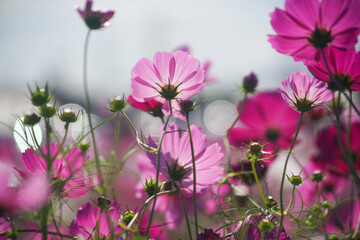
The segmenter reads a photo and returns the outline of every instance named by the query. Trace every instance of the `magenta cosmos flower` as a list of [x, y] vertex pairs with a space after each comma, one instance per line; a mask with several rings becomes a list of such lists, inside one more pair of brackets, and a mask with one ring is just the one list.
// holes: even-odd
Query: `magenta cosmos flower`
[[143, 102], [136, 101], [130, 94], [128, 98], [127, 97], [127, 102], [129, 102], [133, 107], [146, 112], [154, 116], [155, 117], [163, 117], [162, 108], [163, 104], [154, 99], [151, 99], [147, 101]]
[[[100, 180], [96, 174], [88, 176], [85, 173], [86, 167], [84, 166], [84, 162], [89, 160], [88, 156], [84, 157], [80, 151], [76, 148], [71, 149], [65, 156], [57, 157], [52, 164], [51, 171], [51, 177], [54, 182], [54, 186], [58, 188], [56, 190], [64, 197], [69, 197], [76, 198], [85, 195], [94, 185], [98, 184]], [[43, 157], [39, 157], [33, 150], [27, 149], [22, 155], [22, 161], [27, 172], [16, 169], [24, 179], [30, 175], [43, 174], [47, 174], [47, 165], [46, 161]], [[54, 157], [59, 148], [52, 143], [50, 145], [50, 155]], [[47, 153], [47, 146], [44, 145], [43, 152], [46, 156]]]
[[[193, 181], [192, 158], [188, 132], [184, 132], [181, 137], [179, 131], [177, 124], [173, 124], [169, 124], [166, 131], [170, 133], [165, 134], [161, 150], [160, 172], [165, 181], [170, 182], [174, 182], [182, 191], [188, 197], [193, 191]], [[191, 129], [193, 140], [196, 170], [196, 192], [199, 193], [210, 185], [219, 181], [223, 169], [220, 165], [224, 156], [219, 145], [215, 143], [208, 147], [207, 146], [206, 136], [202, 132], [201, 128], [192, 125]], [[147, 155], [155, 167], [157, 157], [155, 154], [149, 153]], [[149, 137], [149, 144], [153, 147], [157, 147], [154, 141]]]
[[85, 7], [83, 10], [78, 7], [75, 7], [75, 8], [90, 29], [99, 29], [101, 28], [110, 26], [110, 22], [109, 21], [113, 16], [115, 12], [111, 10], [99, 9], [92, 9], [93, 1], [91, 0], [86, 0]]
[[153, 61], [144, 58], [139, 61], [131, 71], [131, 83], [132, 97], [137, 101], [142, 102], [146, 102], [153, 99], [163, 104], [162, 110], [165, 115], [169, 115], [170, 113], [169, 102], [171, 102], [173, 115], [177, 117], [180, 117], [181, 108], [179, 102], [187, 99], [201, 92], [204, 87], [204, 71], [200, 64], [199, 60], [194, 58], [185, 52], [181, 51], [176, 51], [175, 53], [161, 52], [154, 53]]
[[305, 63], [309, 63], [320, 60], [321, 56], [321, 49], [332, 47], [343, 50], [353, 48], [356, 44], [358, 35], [360, 31], [360, 1], [356, 0], [322, 0], [320, 3], [319, 0], [286, 0], [285, 5], [285, 10], [276, 8], [274, 12], [270, 14], [271, 18], [271, 24], [277, 35], [269, 35], [269, 41], [278, 52], [291, 55], [295, 61], [302, 61]]
[[[345, 51], [334, 49], [329, 49], [325, 52], [325, 56], [332, 74], [335, 76], [340, 85], [346, 89], [351, 89], [356, 91], [360, 91], [360, 53], [356, 53], [356, 51], [353, 47], [352, 49]], [[336, 87], [332, 81], [330, 77], [327, 69], [323, 59], [322, 59], [316, 64], [307, 66], [309, 70], [314, 76], [320, 80], [325, 81], [329, 83], [329, 87]]]
[[228, 137], [230, 145], [237, 147], [242, 147], [246, 144], [250, 143], [249, 138], [256, 142], [260, 139], [261, 145], [268, 143], [268, 144], [264, 149], [264, 151], [268, 151], [281, 150], [290, 148], [293, 137], [296, 130], [300, 114], [288, 106], [287, 102], [284, 102], [279, 92], [261, 92], [248, 99], [239, 119], [243, 126], [236, 126], [230, 129]]
[[120, 225], [118, 224], [120, 217], [121, 205], [111, 201], [108, 211], [109, 217], [111, 221], [109, 224], [106, 212], [97, 206], [93, 206], [89, 203], [85, 203], [78, 211], [75, 219], [70, 223], [69, 227], [70, 231], [74, 236], [82, 237], [86, 239], [98, 239], [94, 236], [98, 233], [95, 228], [98, 221], [98, 232], [100, 239], [105, 239], [111, 235], [111, 229], [113, 226], [115, 234], [120, 233], [121, 229]]
[[[173, 192], [175, 193], [166, 194], [158, 196], [155, 207], [155, 211], [165, 214], [164, 215], [165, 224], [168, 229], [175, 230], [181, 223], [184, 218], [184, 212], [183, 210], [180, 196], [178, 192]], [[144, 190], [145, 182], [151, 180], [155, 181], [156, 175], [156, 171], [155, 167], [149, 157], [144, 154], [138, 155], [137, 165], [140, 171], [140, 181], [136, 188], [136, 196], [139, 198], [143, 198], [145, 194]], [[184, 198], [186, 207], [188, 210], [188, 214], [193, 214], [192, 196], [186, 197]], [[166, 187], [166, 181], [162, 175], [162, 172], [160, 172], [159, 177], [159, 182], [163, 183]]]
[[47, 201], [50, 195], [50, 184], [45, 174], [37, 174], [21, 181], [21, 183], [16, 186], [12, 186], [10, 178], [11, 173], [13, 169], [11, 167], [1, 163], [0, 164], [0, 211], [15, 213], [22, 211], [30, 211], [38, 209], [44, 205]]
[[[246, 233], [246, 239], [259, 240], [265, 239], [268, 240], [276, 240], [277, 238], [278, 230], [279, 232], [278, 226], [275, 225], [275, 217], [273, 216], [267, 216], [263, 214], [259, 214], [252, 220], [252, 224], [249, 224], [249, 226]], [[270, 231], [261, 231], [259, 227], [264, 221], [268, 223], [272, 223], [274, 225], [274, 229]], [[291, 239], [289, 235], [283, 226], [280, 233], [279, 240], [289, 240]]]
[[333, 93], [327, 89], [327, 85], [326, 83], [315, 78], [310, 78], [308, 74], [304, 72], [294, 72], [287, 77], [283, 80], [281, 94], [284, 100], [294, 109], [300, 112], [305, 112], [309, 111], [315, 107], [328, 102], [333, 99]]

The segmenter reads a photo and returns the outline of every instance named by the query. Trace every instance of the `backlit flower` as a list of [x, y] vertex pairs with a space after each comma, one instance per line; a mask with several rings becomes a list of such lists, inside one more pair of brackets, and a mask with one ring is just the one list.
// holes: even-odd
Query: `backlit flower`
[[12, 186], [10, 179], [11, 171], [13, 170], [11, 167], [1, 163], [0, 166], [0, 212], [3, 211], [12, 213], [16, 213], [20, 211], [27, 211], [39, 209], [41, 207], [46, 203], [49, 197], [50, 193], [50, 185], [48, 180], [45, 174], [37, 174], [21, 181], [21, 183], [16, 186]]
[[131, 72], [132, 77], [131, 82], [132, 97], [139, 102], [146, 102], [153, 99], [163, 104], [162, 110], [165, 115], [170, 115], [170, 109], [169, 102], [171, 102], [172, 111], [173, 115], [180, 115], [181, 109], [179, 101], [187, 99], [201, 92], [204, 87], [204, 71], [201, 67], [199, 61], [183, 51], [176, 51], [175, 53], [161, 52], [154, 53], [153, 62], [146, 58], [141, 59], [134, 67]]
[[127, 99], [127, 103], [128, 101], [133, 107], [146, 112], [154, 116], [155, 117], [161, 117], [163, 116], [162, 109], [163, 104], [154, 99], [149, 100], [149, 101], [142, 102], [136, 101], [130, 94]]
[[286, 0], [285, 5], [285, 10], [276, 8], [274, 12], [270, 14], [271, 18], [271, 24], [277, 35], [269, 35], [269, 41], [278, 52], [291, 55], [295, 61], [302, 61], [306, 63], [319, 61], [321, 57], [321, 49], [332, 47], [343, 50], [350, 49], [354, 47], [357, 42], [357, 38], [360, 31], [360, 2], [356, 0], [322, 0], [320, 3], [319, 0]]
[[[80, 197], [87, 193], [93, 186], [99, 183], [99, 178], [95, 175], [86, 176], [84, 162], [90, 160], [87, 156], [84, 158], [81, 151], [76, 148], [74, 148], [64, 156], [59, 155], [52, 164], [50, 177], [53, 181], [53, 185], [60, 194], [64, 197]], [[33, 150], [27, 149], [22, 155], [22, 161], [27, 172], [16, 169], [24, 179], [31, 175], [40, 174], [47, 174], [47, 165], [46, 161], [43, 157], [39, 157]], [[51, 143], [50, 146], [50, 156], [54, 157], [58, 151], [58, 147]], [[43, 152], [46, 156], [47, 153], [47, 146], [44, 145]]]
[[[360, 52], [356, 54], [356, 51], [353, 47], [352, 49], [345, 51], [334, 49], [329, 49], [325, 52], [325, 56], [330, 69], [332, 73], [341, 86], [346, 89], [351, 89], [356, 91], [360, 91]], [[329, 83], [329, 87], [333, 87], [338, 88], [333, 82], [329, 75], [329, 74], [323, 59], [322, 59], [316, 64], [307, 66], [309, 70], [314, 76], [320, 80], [325, 81]]]
[[[176, 124], [170, 124], [166, 130], [170, 133], [165, 134], [161, 150], [160, 172], [165, 181], [170, 182], [174, 182], [188, 197], [193, 191], [193, 177], [192, 158], [188, 132], [185, 132], [180, 136], [179, 130]], [[215, 143], [208, 147], [206, 143], [206, 137], [202, 132], [201, 128], [192, 125], [191, 129], [193, 140], [196, 170], [196, 192], [200, 193], [204, 189], [210, 185], [220, 180], [220, 178], [223, 168], [219, 166], [223, 158], [223, 154], [219, 145]], [[157, 155], [150, 153], [146, 154], [151, 160], [153, 165], [156, 166]], [[156, 147], [156, 145], [150, 137], [149, 140], [150, 146]]]
[[[70, 223], [69, 228], [71, 233], [76, 236], [80, 236], [86, 239], [96, 239], [95, 235], [98, 232], [100, 239], [105, 239], [111, 236], [111, 228], [113, 228], [115, 235], [121, 231], [121, 228], [118, 224], [120, 217], [121, 205], [111, 201], [111, 205], [109, 206], [108, 213], [109, 218], [108, 220], [106, 211], [97, 206], [92, 206], [89, 202], [82, 205], [82, 207], [78, 211], [75, 219]], [[95, 229], [96, 225], [98, 226], [98, 230]]]
[[101, 28], [110, 26], [110, 22], [109, 21], [113, 16], [115, 12], [111, 10], [99, 9], [92, 9], [93, 1], [91, 0], [86, 0], [85, 7], [84, 9], [80, 9], [79, 7], [75, 7], [75, 8], [90, 29], [99, 29]]
[[315, 78], [310, 78], [308, 74], [304, 72], [294, 72], [287, 77], [283, 80], [281, 93], [283, 98], [291, 107], [300, 112], [306, 112], [310, 110], [316, 106], [329, 102], [333, 99], [333, 93], [327, 89], [326, 83]]
[[279, 92], [261, 92], [248, 99], [241, 114], [239, 119], [243, 126], [236, 126], [230, 129], [228, 137], [230, 145], [237, 147], [243, 147], [243, 144], [249, 144], [250, 142], [249, 137], [254, 143], [261, 139], [261, 145], [268, 143], [263, 150], [267, 152], [272, 152], [276, 150], [281, 150], [290, 148], [293, 137], [297, 127], [299, 117], [299, 113], [292, 109], [283, 100]]

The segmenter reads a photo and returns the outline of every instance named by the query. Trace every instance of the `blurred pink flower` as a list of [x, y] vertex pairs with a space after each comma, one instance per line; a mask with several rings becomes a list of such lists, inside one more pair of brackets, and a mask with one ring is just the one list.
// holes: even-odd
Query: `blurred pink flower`
[[[88, 176], [84, 175], [86, 168], [83, 161], [87, 162], [90, 158], [87, 156], [83, 156], [81, 151], [76, 148], [72, 148], [65, 156], [56, 158], [52, 164], [51, 175], [52, 180], [56, 182], [53, 186], [61, 188], [56, 190], [65, 197], [77, 198], [85, 195], [92, 187], [100, 182], [100, 180], [96, 174]], [[22, 155], [22, 161], [27, 172], [16, 169], [24, 179], [30, 175], [41, 174], [47, 174], [47, 165], [46, 161], [43, 157], [39, 157], [33, 150], [27, 149]], [[59, 148], [52, 143], [50, 145], [50, 156], [54, 157]], [[47, 153], [47, 146], [44, 145], [43, 152], [46, 156]]]
[[[331, 71], [338, 80], [341, 85], [346, 89], [351, 89], [356, 91], [360, 91], [360, 53], [356, 53], [356, 49], [352, 48], [346, 51], [342, 51], [337, 49], [332, 48], [325, 51], [325, 56]], [[322, 59], [316, 64], [307, 66], [309, 70], [314, 76], [320, 80], [325, 81], [334, 86], [334, 84], [329, 76], [329, 74], [323, 59]]]
[[[174, 123], [168, 125], [167, 129], [168, 133], [165, 134], [161, 150], [160, 171], [164, 180], [169, 182], [172, 181], [179, 186], [182, 191], [186, 196], [190, 196], [193, 191], [193, 183], [192, 158], [188, 131], [184, 132], [180, 137], [178, 126]], [[196, 192], [199, 193], [210, 185], [219, 181], [223, 169], [220, 165], [224, 156], [219, 145], [215, 143], [208, 147], [206, 137], [202, 132], [201, 128], [192, 125], [191, 129], [193, 141], [196, 169]], [[156, 166], [156, 155], [151, 153], [146, 154], [151, 160], [153, 165]], [[156, 147], [155, 142], [149, 137], [149, 142], [150, 146]]]
[[81, 236], [88, 240], [92, 236], [96, 238], [92, 235], [96, 233], [95, 227], [98, 220], [98, 232], [101, 239], [103, 239], [110, 236], [111, 232], [111, 227], [114, 227], [114, 232], [115, 234], [119, 233], [122, 229], [118, 223], [120, 218], [121, 205], [112, 201], [108, 211], [111, 223], [108, 222], [106, 211], [97, 206], [93, 206], [89, 203], [84, 203], [77, 213], [76, 218], [70, 223], [69, 228], [71, 233], [75, 236]]
[[[279, 230], [277, 225], [272, 231], [260, 231], [259, 229], [259, 225], [261, 221], [266, 220], [274, 224], [275, 224], [276, 221], [274, 216], [266, 216], [266, 215], [262, 213], [258, 215], [251, 221], [252, 225], [250, 222], [246, 234], [246, 239], [256, 240], [260, 240], [264, 239], [269, 240], [273, 240], [277, 239], [277, 235]], [[287, 232], [283, 226], [279, 237], [279, 240], [291, 240], [290, 236]]]
[[315, 78], [311, 78], [307, 73], [303, 72], [294, 72], [287, 77], [283, 80], [281, 94], [284, 100], [294, 109], [300, 112], [305, 112], [309, 111], [315, 107], [328, 102], [333, 99], [333, 95], [332, 91], [328, 90], [326, 83]]
[[91, 0], [86, 0], [85, 7], [84, 9], [80, 9], [80, 8], [76, 6], [75, 9], [77, 10], [81, 17], [85, 22], [90, 29], [99, 29], [101, 28], [110, 26], [110, 22], [109, 21], [113, 16], [115, 12], [111, 10], [99, 9], [92, 9], [93, 1]]
[[197, 236], [197, 240], [221, 240], [225, 238], [220, 237], [220, 234], [215, 232], [211, 229], [209, 229], [205, 228], [203, 232], [199, 233]]
[[0, 166], [0, 209], [6, 212], [15, 213], [22, 211], [29, 211], [38, 209], [44, 205], [47, 201], [50, 195], [50, 184], [45, 174], [36, 174], [30, 177], [25, 179], [17, 186], [12, 186], [10, 179], [10, 175], [13, 169], [9, 166], [2, 164]]
[[[261, 92], [248, 99], [242, 112], [239, 119], [244, 126], [236, 126], [230, 129], [228, 137], [230, 145], [237, 147], [243, 147], [243, 144], [249, 144], [249, 137], [255, 142], [261, 138], [261, 144], [269, 143], [263, 150], [270, 152], [277, 150], [287, 149], [290, 148], [293, 137], [296, 130], [300, 114], [296, 111], [289, 107], [278, 92]], [[268, 165], [265, 161], [265, 166]]]
[[142, 102], [136, 101], [130, 94], [127, 99], [127, 103], [128, 102], [134, 107], [138, 109], [146, 112], [154, 116], [155, 117], [163, 117], [162, 108], [163, 104], [154, 99], [149, 100], [149, 101]]
[[[11, 221], [7, 214], [2, 214], [4, 215], [0, 216], [0, 234], [7, 232], [10, 232], [12, 230], [11, 227]], [[0, 240], [6, 240], [10, 239], [6, 234], [4, 235], [0, 235]]]
[[[312, 160], [313, 164], [318, 168], [323, 171], [329, 171], [335, 174], [342, 175], [346, 175], [350, 173], [347, 165], [343, 157], [338, 143], [336, 125], [332, 125], [322, 130], [317, 134], [316, 143], [319, 150]], [[360, 133], [360, 122], [356, 122], [351, 124], [350, 147], [351, 154], [352, 156], [352, 160], [355, 170], [360, 170], [360, 139], [358, 133]], [[348, 149], [348, 144], [346, 140], [346, 129], [342, 128], [341, 133], [342, 139], [345, 145], [345, 149]]]
[[356, 0], [322, 0], [320, 3], [319, 0], [286, 0], [285, 5], [285, 10], [276, 8], [274, 12], [270, 14], [271, 18], [271, 24], [277, 35], [269, 35], [269, 41], [278, 52], [291, 55], [295, 61], [302, 61], [306, 64], [313, 63], [319, 61], [321, 57], [321, 49], [332, 47], [343, 50], [350, 49], [354, 47], [357, 42], [357, 38], [360, 31], [360, 2]]
[[141, 59], [134, 67], [131, 72], [132, 77], [131, 82], [132, 97], [139, 102], [147, 102], [153, 99], [163, 104], [162, 110], [165, 115], [170, 115], [169, 101], [171, 101], [173, 116], [184, 119], [184, 117], [181, 113], [181, 108], [179, 104], [179, 101], [185, 100], [201, 92], [204, 87], [204, 72], [200, 65], [200, 61], [182, 51], [176, 51], [175, 53], [161, 52], [154, 53], [153, 62], [146, 58]]

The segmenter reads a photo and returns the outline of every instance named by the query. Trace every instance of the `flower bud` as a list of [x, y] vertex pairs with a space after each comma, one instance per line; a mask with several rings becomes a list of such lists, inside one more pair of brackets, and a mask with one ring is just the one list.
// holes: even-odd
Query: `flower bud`
[[315, 182], [320, 182], [324, 180], [324, 176], [322, 174], [320, 170], [316, 170], [318, 171], [314, 171], [312, 175], [311, 180]]
[[78, 149], [83, 152], [86, 152], [90, 147], [90, 143], [86, 142], [82, 142], [78, 144]]
[[111, 201], [107, 198], [103, 196], [101, 196], [97, 198], [97, 204], [101, 209], [102, 210], [110, 209], [109, 208], [111, 204]]
[[302, 184], [303, 180], [300, 175], [293, 175], [289, 180], [289, 181], [292, 185], [297, 186]]
[[272, 208], [277, 205], [277, 203], [273, 198], [272, 196], [268, 196], [268, 198], [265, 202], [265, 206], [268, 208]]
[[263, 218], [259, 224], [259, 228], [264, 231], [266, 232], [270, 232], [273, 231], [274, 227], [275, 227], [273, 223], [269, 220], [269, 219], [265, 218], [264, 219]]
[[194, 102], [195, 101], [189, 100], [183, 100], [185, 101], [181, 101], [180, 105], [181, 105], [182, 110], [187, 114], [195, 109]]
[[77, 120], [77, 116], [74, 111], [70, 110], [72, 109], [66, 108], [68, 109], [64, 109], [60, 114], [59, 117], [61, 120], [62, 121], [67, 123], [71, 123], [76, 121]]
[[328, 201], [324, 201], [323, 203], [322, 201], [322, 207], [326, 209], [330, 208], [332, 204], [330, 204], [332, 203]]
[[247, 93], [254, 93], [255, 91], [255, 89], [258, 83], [258, 80], [256, 74], [253, 72], [249, 72], [251, 73], [246, 74], [243, 79], [243, 87], [242, 85], [243, 90]]
[[125, 107], [126, 106], [126, 102], [124, 98], [119, 96], [118, 96], [113, 99], [115, 100], [113, 100], [109, 103], [110, 111], [113, 112], [117, 112], [122, 111]]
[[53, 117], [56, 113], [56, 108], [54, 106], [47, 104], [42, 106], [41, 106], [39, 110], [42, 117], [49, 118]]
[[[149, 197], [153, 196], [155, 194], [155, 190], [156, 180], [151, 178], [149, 179], [151, 180], [147, 180], [147, 178], [145, 182], [145, 186], [144, 188], [145, 192], [148, 196]], [[160, 190], [160, 184], [158, 184], [158, 191], [156, 192], [160, 192], [161, 188]]]
[[41, 106], [47, 104], [50, 100], [51, 97], [49, 92], [48, 91], [47, 84], [45, 88], [46, 89], [39, 89], [37, 86], [37, 90], [36, 88], [35, 92], [29, 92], [31, 93], [30, 100], [31, 100], [33, 105], [37, 106]]
[[124, 213], [122, 220], [127, 226], [131, 221], [135, 215], [135, 212], [131, 211], [126, 211], [128, 212]]
[[33, 126], [38, 123], [39, 123], [41, 119], [37, 114], [33, 113], [32, 114], [28, 114], [24, 116], [24, 121], [23, 119], [24, 124], [29, 126]]

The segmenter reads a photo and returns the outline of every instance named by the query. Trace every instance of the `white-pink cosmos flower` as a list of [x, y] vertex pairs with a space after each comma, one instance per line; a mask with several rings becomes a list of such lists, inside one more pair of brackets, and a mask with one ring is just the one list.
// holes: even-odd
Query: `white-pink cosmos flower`
[[165, 115], [169, 115], [170, 111], [169, 102], [171, 102], [172, 111], [174, 116], [181, 118], [181, 109], [179, 102], [187, 99], [201, 92], [204, 87], [204, 80], [205, 76], [203, 68], [201, 66], [200, 61], [183, 51], [176, 51], [175, 53], [163, 52], [156, 52], [152, 61], [146, 58], [142, 58], [134, 67], [131, 72], [132, 77], [131, 82], [132, 97], [137, 101], [144, 102], [154, 99], [163, 104], [162, 110]]
[[282, 88], [281, 93], [284, 100], [288, 102], [291, 107], [300, 112], [305, 112], [310, 110], [316, 106], [329, 102], [333, 99], [333, 94], [327, 87], [326, 83], [315, 78], [311, 78], [307, 73], [303, 72], [295, 72], [286, 77], [282, 84]]
[[[177, 125], [174, 123], [168, 126], [166, 130], [168, 132], [164, 137], [161, 150], [160, 173], [165, 182], [173, 182], [179, 187], [186, 196], [192, 195], [193, 189], [193, 173], [191, 147], [190, 146], [189, 135], [187, 131], [180, 136], [179, 130]], [[206, 136], [202, 132], [201, 128], [193, 125], [192, 124], [191, 129], [193, 140], [194, 151], [196, 171], [196, 192], [199, 193], [206, 188], [220, 180], [223, 172], [223, 167], [220, 166], [224, 156], [219, 145], [215, 143], [208, 147], [207, 146]], [[155, 167], [156, 165], [156, 155], [151, 153], [146, 153]], [[149, 142], [150, 146], [157, 147], [154, 142], [150, 137]]]

